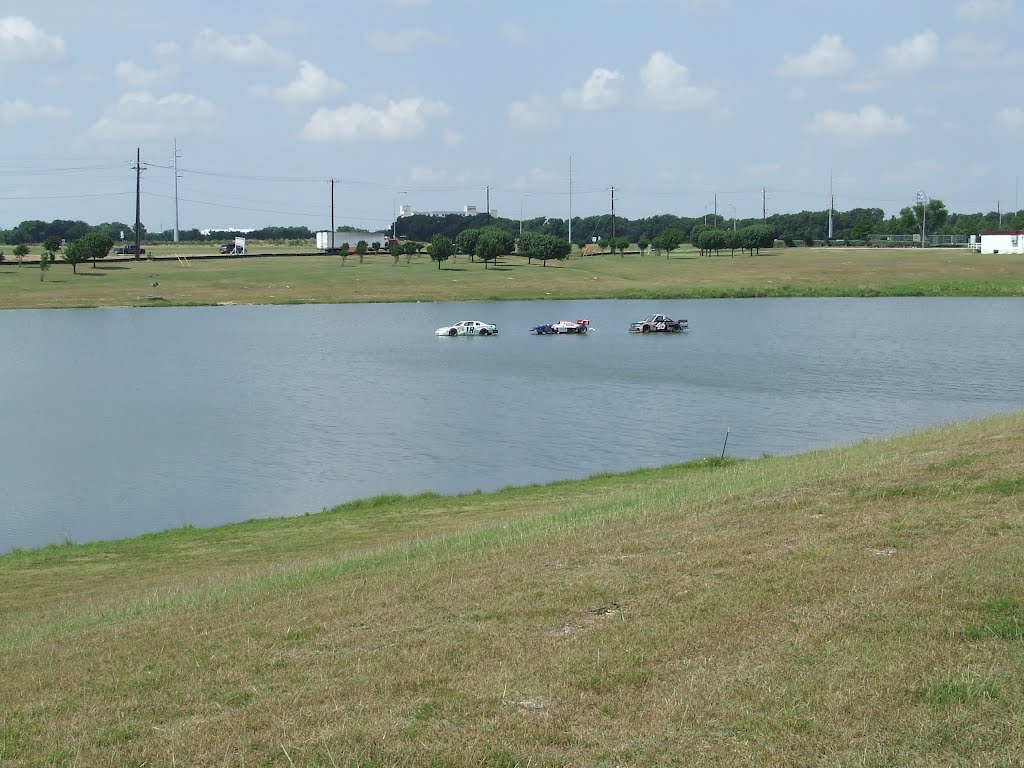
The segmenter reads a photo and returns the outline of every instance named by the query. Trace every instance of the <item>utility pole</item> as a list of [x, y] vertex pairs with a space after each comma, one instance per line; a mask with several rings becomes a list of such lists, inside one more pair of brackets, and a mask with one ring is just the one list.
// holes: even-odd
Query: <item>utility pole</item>
[[762, 210], [763, 224], [766, 224], [766, 188], [762, 186]]
[[571, 249], [572, 241], [572, 188], [573, 184], [572, 167], [572, 157], [570, 154], [569, 159], [569, 174], [568, 179], [569, 207], [568, 230], [568, 239]]
[[490, 207], [489, 198], [490, 187], [488, 184], [485, 188], [486, 194], [486, 205], [487, 221], [489, 225], [491, 218], [491, 211]]
[[834, 205], [833, 182], [831, 170], [830, 171], [830, 186], [829, 188], [830, 204], [828, 216], [828, 226], [827, 239], [830, 243], [833, 237], [833, 217]]
[[334, 187], [336, 182], [332, 177], [329, 181], [331, 192], [331, 232], [332, 234], [330, 244], [333, 249], [334, 242], [335, 222], [334, 199]]
[[714, 228], [716, 229], [718, 228], [717, 215], [717, 191], [714, 195]]
[[613, 241], [616, 236], [615, 200], [615, 189], [613, 185], [611, 188], [611, 237]]
[[173, 243], [179, 243], [179, 215], [178, 192], [178, 181], [180, 174], [178, 167], [178, 160], [180, 157], [180, 151], [178, 150], [175, 137], [174, 142], [174, 177], [175, 205], [175, 225], [173, 235]]
[[922, 213], [921, 238], [921, 243], [922, 249], [926, 244], [926, 221], [928, 198], [925, 192], [922, 190], [917, 192], [917, 202], [921, 205]]
[[137, 180], [136, 199], [135, 238], [135, 250], [134, 255], [136, 260], [140, 260], [141, 236], [141, 209], [140, 205], [141, 193], [141, 173], [143, 169], [140, 158], [140, 150], [137, 146], [137, 156], [136, 163], [133, 167], [136, 171]]

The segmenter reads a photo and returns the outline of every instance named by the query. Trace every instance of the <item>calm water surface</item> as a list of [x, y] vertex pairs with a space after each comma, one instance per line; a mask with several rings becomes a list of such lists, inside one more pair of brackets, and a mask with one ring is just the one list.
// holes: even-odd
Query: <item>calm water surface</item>
[[[594, 472], [660, 465], [719, 453], [728, 428], [728, 453], [742, 457], [799, 452], [939, 423], [1022, 409], [1024, 302], [1009, 299], [774, 299], [673, 302], [602, 301], [11, 311], [0, 313], [5, 352], [0, 412], [0, 552], [61, 541], [116, 538], [188, 524], [207, 526], [257, 517], [295, 515], [379, 493], [456, 492], [587, 476]], [[653, 311], [690, 319], [686, 335], [628, 335], [628, 323]], [[596, 331], [583, 337], [533, 337], [527, 330], [538, 323], [588, 316]], [[433, 329], [463, 319], [496, 322], [501, 335], [490, 338], [435, 338]]]

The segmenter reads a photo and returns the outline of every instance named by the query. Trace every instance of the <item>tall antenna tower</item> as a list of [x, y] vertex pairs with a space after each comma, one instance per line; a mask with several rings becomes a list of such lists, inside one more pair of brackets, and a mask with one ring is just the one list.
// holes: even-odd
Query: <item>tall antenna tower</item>
[[137, 147], [137, 156], [135, 165], [131, 167], [136, 171], [136, 211], [134, 237], [135, 245], [135, 249], [134, 256], [136, 260], [140, 260], [141, 238], [141, 172], [146, 169], [141, 162], [140, 155], [140, 148]]
[[830, 169], [829, 198], [828, 229], [827, 238], [830, 242], [833, 238], [833, 217], [834, 205], [833, 182], [832, 172]]
[[614, 241], [616, 234], [615, 200], [615, 187], [611, 185], [611, 236]]
[[178, 180], [180, 177], [180, 173], [178, 169], [178, 160], [181, 154], [177, 147], [176, 138], [174, 140], [174, 182], [175, 204], [175, 223], [173, 235], [173, 243], [179, 243], [179, 216], [178, 193]]
[[570, 154], [569, 159], [569, 172], [568, 181], [569, 203], [568, 232], [568, 240], [571, 248], [572, 240], [572, 188], [573, 184], [572, 161], [572, 157]]

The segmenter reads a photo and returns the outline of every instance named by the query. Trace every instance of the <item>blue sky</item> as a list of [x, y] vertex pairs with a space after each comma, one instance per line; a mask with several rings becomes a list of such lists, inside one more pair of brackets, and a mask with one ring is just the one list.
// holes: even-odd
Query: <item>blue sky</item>
[[760, 217], [763, 188], [769, 213], [827, 208], [830, 175], [837, 208], [882, 207], [889, 215], [912, 203], [919, 189], [956, 211], [1009, 210], [1019, 205], [1024, 112], [1021, 0], [816, 0], [546, 0], [390, 0], [221, 3], [184, 0], [169, 4], [116, 0], [7, 0], [0, 11], [0, 228], [30, 218], [134, 221], [136, 146], [143, 156], [142, 220], [150, 230], [174, 227], [173, 141], [179, 145], [179, 223], [182, 229], [300, 225], [329, 228], [333, 177], [335, 223], [384, 229], [401, 203], [420, 210], [484, 209], [488, 185], [491, 207], [508, 218], [569, 215], [569, 161], [573, 166], [573, 215], [607, 213], [614, 185], [617, 214], [633, 218], [665, 212], [697, 217], [717, 206], [721, 216]]

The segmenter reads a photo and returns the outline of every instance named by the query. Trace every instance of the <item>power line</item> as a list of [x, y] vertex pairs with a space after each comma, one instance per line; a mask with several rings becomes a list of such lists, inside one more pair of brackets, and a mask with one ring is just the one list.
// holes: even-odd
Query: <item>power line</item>
[[0, 196], [0, 200], [20, 201], [39, 200], [81, 199], [89, 198], [113, 197], [133, 194], [130, 190], [121, 192], [99, 193], [72, 195], [40, 196]]

